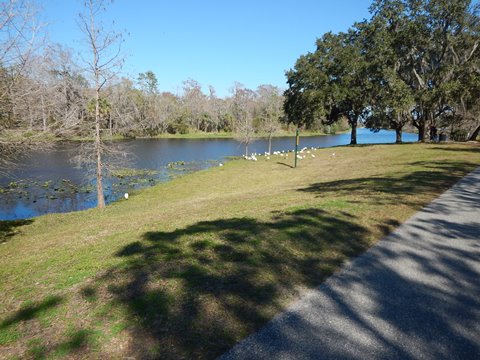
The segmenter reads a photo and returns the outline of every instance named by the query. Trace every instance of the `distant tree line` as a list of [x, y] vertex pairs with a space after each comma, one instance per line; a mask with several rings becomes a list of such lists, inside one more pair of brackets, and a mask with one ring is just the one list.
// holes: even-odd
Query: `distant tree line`
[[[261, 85], [255, 90], [251, 90], [238, 83], [234, 84], [229, 96], [223, 98], [217, 97], [214, 87], [209, 87], [208, 95], [204, 93], [200, 84], [192, 78], [183, 82], [182, 92], [178, 94], [159, 91], [157, 76], [151, 71], [146, 71], [134, 79], [119, 77], [110, 80], [100, 93], [101, 130], [107, 135], [122, 135], [129, 137], [196, 132], [234, 132], [246, 118], [251, 122], [253, 131], [258, 134], [275, 132], [279, 128], [283, 115], [283, 99], [282, 90], [272, 85]], [[90, 120], [95, 116], [95, 85], [88, 82], [81, 66], [75, 62], [71, 51], [59, 45], [49, 45], [43, 54], [32, 57], [26, 65], [22, 75], [7, 89], [0, 105], [3, 128], [50, 132], [62, 136], [88, 136], [94, 123]], [[6, 75], [9, 70], [4, 68], [0, 70]]]
[[326, 34], [316, 42], [316, 51], [300, 56], [293, 69], [287, 72], [288, 88], [285, 92], [285, 109], [287, 121], [298, 124], [310, 124], [320, 121], [330, 125], [341, 119], [347, 119], [351, 129], [351, 143], [356, 144], [356, 127], [361, 124], [374, 130], [383, 129], [394, 129], [397, 134], [397, 142], [401, 142], [402, 129], [408, 124], [417, 128], [419, 141], [426, 141], [447, 135], [454, 140], [475, 140], [480, 133], [480, 40], [479, 3], [465, 0], [375, 0], [370, 9], [371, 19], [356, 24], [346, 32]]

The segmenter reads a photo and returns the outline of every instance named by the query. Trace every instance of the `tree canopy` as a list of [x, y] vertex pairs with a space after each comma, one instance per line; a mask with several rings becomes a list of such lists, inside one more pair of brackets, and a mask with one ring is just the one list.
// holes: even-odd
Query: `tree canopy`
[[347, 119], [352, 129], [351, 143], [356, 144], [356, 127], [358, 122], [375, 130], [383, 128], [396, 129], [397, 141], [401, 141], [401, 130], [408, 122], [417, 128], [420, 142], [426, 140], [427, 132], [434, 138], [438, 128], [444, 133], [448, 130], [453, 138], [460, 131], [475, 137], [480, 125], [478, 100], [480, 72], [479, 51], [480, 39], [479, 4], [466, 0], [375, 0], [370, 9], [371, 19], [353, 25], [347, 32], [335, 34], [329, 33], [317, 40], [315, 52], [300, 56], [293, 68], [286, 73], [289, 88], [285, 92], [285, 110], [289, 123], [308, 124], [320, 119], [326, 123], [334, 122], [343, 117]]

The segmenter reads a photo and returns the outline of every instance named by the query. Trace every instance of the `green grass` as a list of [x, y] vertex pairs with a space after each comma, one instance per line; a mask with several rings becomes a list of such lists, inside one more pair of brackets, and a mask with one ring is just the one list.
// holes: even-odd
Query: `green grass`
[[[179, 133], [175, 134], [165, 133], [152, 136], [137, 136], [138, 139], [144, 138], [147, 139], [190, 139], [230, 139], [234, 138], [234, 132], [207, 132], [201, 131], [195, 132], [194, 131], [184, 134]], [[281, 130], [275, 133], [273, 137], [295, 137], [295, 129], [292, 127], [289, 131], [285, 130]], [[330, 134], [325, 134], [321, 132], [306, 130], [300, 132], [300, 136], [315, 136], [332, 135]], [[68, 140], [81, 142], [86, 141], [93, 141], [93, 137], [83, 136], [72, 136], [66, 139]], [[112, 135], [114, 136], [105, 135], [104, 140], [112, 141], [125, 140], [124, 136], [118, 134]], [[66, 140], [65, 138], [57, 138], [53, 136], [50, 136], [45, 135], [41, 138], [45, 141], [54, 141]], [[264, 134], [259, 133], [255, 137], [260, 138], [268, 137]], [[349, 131], [338, 131], [337, 134], [343, 133]]]
[[[159, 138], [198, 139], [221, 138], [234, 138], [234, 133], [230, 132], [207, 132], [200, 131], [196, 132], [190, 132], [186, 134], [170, 134], [166, 133], [155, 136], [152, 138]], [[277, 131], [272, 137], [295, 137], [295, 130], [292, 126], [292, 129], [288, 131], [284, 130]], [[331, 135], [314, 131], [306, 130], [300, 132], [300, 136], [316, 136]], [[268, 136], [260, 133], [255, 136], [258, 138], [264, 138]], [[340, 131], [336, 133], [344, 133]]]
[[32, 220], [0, 223], [0, 357], [149, 358], [214, 358], [263, 325], [303, 291], [317, 285], [338, 269], [344, 261], [361, 253], [480, 163], [480, 147], [476, 145], [428, 145], [415, 144], [337, 147], [333, 158], [331, 149], [315, 150], [315, 159], [309, 153], [296, 169], [291, 168], [293, 157], [272, 156], [270, 161], [263, 157], [257, 162], [234, 160], [218, 167], [188, 175], [136, 193], [127, 201], [116, 202], [102, 211], [96, 209], [66, 214], [50, 214]]

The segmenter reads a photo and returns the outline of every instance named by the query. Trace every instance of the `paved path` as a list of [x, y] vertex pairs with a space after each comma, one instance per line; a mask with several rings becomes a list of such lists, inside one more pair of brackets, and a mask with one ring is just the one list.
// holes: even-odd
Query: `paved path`
[[480, 359], [480, 167], [368, 251], [346, 266], [342, 271], [328, 279], [323, 285], [308, 294], [282, 314], [276, 317], [259, 332], [247, 338], [220, 359], [458, 359]]

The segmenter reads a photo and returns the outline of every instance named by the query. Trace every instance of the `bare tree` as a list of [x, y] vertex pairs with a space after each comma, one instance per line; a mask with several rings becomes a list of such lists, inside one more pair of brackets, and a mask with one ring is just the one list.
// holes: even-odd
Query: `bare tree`
[[122, 38], [121, 34], [108, 30], [104, 29], [99, 19], [103, 11], [105, 11], [108, 1], [104, 0], [86, 0], [84, 4], [84, 12], [80, 14], [79, 26], [85, 37], [91, 58], [85, 61], [87, 65], [87, 70], [93, 83], [95, 112], [94, 148], [96, 167], [97, 205], [100, 209], [105, 207], [105, 202], [103, 188], [103, 168], [102, 155], [105, 150], [105, 146], [102, 140], [101, 133], [101, 121], [100, 102], [102, 89], [107, 82], [112, 79], [114, 75], [123, 65], [124, 59], [121, 54], [121, 46]]
[[272, 137], [280, 128], [280, 119], [283, 115], [283, 97], [279, 88], [271, 85], [260, 85], [257, 90], [258, 99], [257, 102], [257, 107], [258, 115], [261, 121], [260, 125], [263, 132], [267, 135], [268, 141], [268, 153], [271, 154], [272, 148]]
[[0, 4], [0, 111], [0, 169], [4, 169], [10, 165], [12, 160], [19, 152], [26, 151], [34, 146], [31, 139], [26, 139], [21, 136], [7, 134], [6, 130], [14, 125], [16, 120], [13, 101], [15, 97], [12, 93], [13, 87], [21, 77], [27, 64], [35, 50], [42, 44], [40, 35], [42, 26], [36, 21], [37, 9], [33, 1], [23, 0], [2, 0]]
[[53, 109], [52, 114], [55, 121], [59, 123], [57, 127], [61, 127], [63, 133], [69, 133], [73, 130], [79, 131], [83, 125], [82, 123], [85, 117], [87, 97], [88, 93], [88, 85], [87, 81], [83, 75], [80, 67], [75, 60], [70, 49], [62, 47], [61, 45], [56, 45], [48, 48], [46, 54], [49, 78], [54, 88], [51, 100]]
[[9, 71], [9, 83], [0, 94], [0, 98], [8, 95], [8, 90], [21, 75], [24, 68], [34, 52], [41, 44], [39, 40], [40, 36], [41, 24], [36, 20], [38, 11], [35, 6], [34, 2], [26, 0], [8, 0], [0, 2], [0, 63], [3, 69]]
[[27, 128], [33, 131], [40, 129], [46, 130], [47, 125], [46, 104], [48, 100], [46, 101], [45, 97], [50, 98], [51, 86], [48, 80], [48, 73], [45, 64], [44, 57], [40, 56], [36, 56], [29, 61], [24, 70], [24, 74], [12, 84], [10, 92], [10, 100], [11, 110], [15, 117], [16, 123], [25, 129]]
[[168, 92], [164, 92], [157, 97], [155, 103], [153, 121], [154, 125], [158, 132], [162, 133], [166, 132], [171, 123], [173, 123], [179, 112], [179, 108], [178, 99], [174, 94]]
[[43, 54], [35, 55], [25, 67], [24, 73], [12, 87], [12, 100], [14, 112], [19, 121], [24, 127], [34, 131], [38, 130], [49, 131], [62, 136], [76, 135], [81, 129], [81, 124], [84, 117], [87, 91], [88, 87], [85, 79], [81, 74], [80, 69], [74, 60], [70, 51], [59, 45], [54, 45], [46, 48]]
[[127, 137], [133, 135], [136, 129], [137, 124], [140, 120], [141, 116], [140, 113], [141, 111], [137, 105], [134, 95], [135, 91], [132, 80], [126, 78], [122, 78], [113, 85], [109, 87], [108, 92], [109, 93], [107, 98], [111, 105], [112, 109], [110, 117], [112, 132], [119, 133]]
[[254, 140], [255, 132], [255, 128], [253, 122], [253, 110], [255, 94], [252, 90], [245, 88], [241, 83], [235, 83], [235, 84], [232, 90], [231, 109], [234, 120], [234, 138], [245, 146], [245, 156], [249, 155], [248, 148], [249, 144]]
[[204, 116], [206, 113], [206, 106], [207, 98], [205, 94], [203, 94], [202, 89], [200, 83], [193, 79], [189, 79], [183, 82], [183, 94], [182, 101], [187, 118], [189, 119], [190, 125], [195, 131], [205, 130], [203, 125]]

